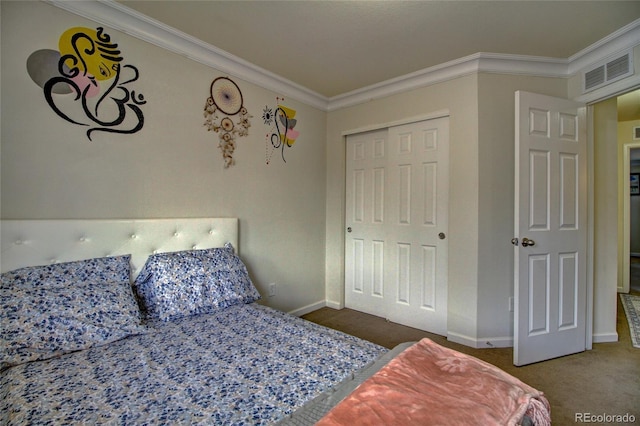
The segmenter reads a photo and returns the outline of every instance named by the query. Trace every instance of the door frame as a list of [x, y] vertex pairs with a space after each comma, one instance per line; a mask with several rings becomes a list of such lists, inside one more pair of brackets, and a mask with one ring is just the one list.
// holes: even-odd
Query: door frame
[[[587, 107], [587, 226], [587, 259], [591, 267], [587, 268], [587, 288], [586, 301], [587, 305], [586, 316], [586, 350], [593, 350], [594, 294], [594, 281], [595, 249], [594, 245], [595, 225], [594, 216], [595, 212], [594, 197], [595, 190], [594, 169], [595, 161], [594, 157], [595, 143], [594, 136], [595, 132], [594, 105], [598, 103], [640, 88], [640, 75], [634, 75], [621, 80], [615, 83], [608, 85], [589, 93], [582, 94], [569, 99], [585, 103]], [[602, 342], [615, 340], [598, 340]]]
[[410, 117], [404, 119], [381, 123], [378, 123], [363, 127], [348, 130], [341, 132], [341, 136], [343, 139], [343, 145], [346, 145], [346, 137], [348, 136], [371, 131], [382, 130], [386, 128], [393, 127], [424, 121], [440, 118], [450, 117], [450, 112], [448, 109], [444, 109], [428, 114]]
[[594, 116], [593, 103], [587, 103], [586, 125], [587, 137], [587, 215], [587, 264], [592, 266], [587, 267], [586, 276], [586, 314], [585, 318], [586, 324], [585, 331], [586, 335], [585, 344], [585, 350], [592, 350], [593, 346], [593, 322], [594, 300], [593, 296], [594, 290], [594, 262], [595, 258], [594, 247], [595, 223], [594, 216], [595, 211], [594, 196], [595, 190], [594, 167]]

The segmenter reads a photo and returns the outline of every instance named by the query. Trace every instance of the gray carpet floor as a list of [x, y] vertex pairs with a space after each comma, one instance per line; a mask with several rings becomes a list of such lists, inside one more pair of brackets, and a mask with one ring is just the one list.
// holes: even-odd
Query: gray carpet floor
[[640, 424], [640, 350], [632, 347], [628, 324], [619, 297], [618, 306], [617, 331], [619, 335], [619, 342], [594, 344], [592, 350], [526, 366], [514, 367], [513, 362], [513, 348], [476, 349], [450, 342], [444, 337], [389, 322], [382, 318], [347, 309], [338, 310], [323, 308], [305, 315], [305, 319], [363, 338], [389, 348], [406, 341], [417, 341], [426, 336], [440, 344], [480, 358], [497, 366], [532, 386], [544, 392], [551, 404], [553, 425], [576, 425], [576, 417], [580, 413], [619, 415], [629, 414], [635, 416], [635, 424]]

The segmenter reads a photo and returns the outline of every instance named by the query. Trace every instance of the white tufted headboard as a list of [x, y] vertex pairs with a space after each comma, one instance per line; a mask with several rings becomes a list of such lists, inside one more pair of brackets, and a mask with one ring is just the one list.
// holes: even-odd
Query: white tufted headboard
[[136, 276], [151, 253], [220, 247], [229, 241], [238, 252], [238, 218], [177, 218], [173, 219], [72, 220], [1, 220], [0, 225], [0, 273], [23, 267], [117, 255], [132, 254], [132, 276]]

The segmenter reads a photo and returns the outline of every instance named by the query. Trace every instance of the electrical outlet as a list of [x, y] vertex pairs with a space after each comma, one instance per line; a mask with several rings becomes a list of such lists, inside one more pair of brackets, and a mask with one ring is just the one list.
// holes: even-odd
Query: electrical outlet
[[270, 283], [268, 288], [269, 296], [269, 297], [273, 297], [276, 296], [277, 292], [277, 290], [276, 283]]

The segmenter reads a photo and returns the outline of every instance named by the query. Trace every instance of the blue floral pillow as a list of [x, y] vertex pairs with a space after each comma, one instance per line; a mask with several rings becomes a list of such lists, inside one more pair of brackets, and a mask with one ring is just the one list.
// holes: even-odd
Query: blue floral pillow
[[1, 274], [0, 286], [0, 369], [30, 361], [46, 359], [66, 353], [108, 343], [130, 335], [143, 333], [146, 329], [141, 325], [140, 314], [129, 282], [130, 259], [129, 255], [25, 268]]
[[224, 248], [218, 248], [154, 254], [150, 256], [135, 281], [134, 285], [143, 310], [149, 319], [169, 320], [175, 318], [210, 312], [233, 305], [251, 303], [261, 298], [249, 276], [245, 265], [235, 253], [231, 244], [227, 244]]
[[130, 255], [105, 257], [39, 266], [21, 268], [2, 274], [2, 285], [9, 283], [14, 286], [25, 285], [48, 285], [52, 281], [65, 285], [74, 285], [89, 281], [120, 282], [126, 282], [130, 280]]

